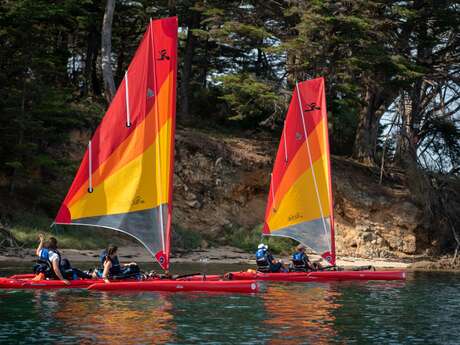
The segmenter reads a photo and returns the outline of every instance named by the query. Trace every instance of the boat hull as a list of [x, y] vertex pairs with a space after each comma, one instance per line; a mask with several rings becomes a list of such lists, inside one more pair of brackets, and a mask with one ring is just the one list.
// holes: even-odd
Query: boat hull
[[60, 280], [39, 280], [35, 281], [30, 279], [1, 278], [0, 278], [0, 289], [47, 289], [80, 288], [86, 288], [92, 284], [93, 284], [97, 281], [93, 279], [85, 279], [73, 280], [69, 281], [69, 286]]
[[227, 279], [234, 280], [251, 280], [274, 281], [299, 282], [343, 281], [346, 280], [406, 280], [406, 273], [403, 271], [373, 271], [367, 270], [365, 271], [327, 271], [305, 272], [272, 273], [250, 272], [233, 272], [226, 274]]
[[157, 291], [180, 292], [190, 292], [194, 291], [201, 292], [217, 292], [240, 293], [253, 293], [258, 292], [259, 286], [257, 282], [253, 280], [223, 281], [188, 281], [166, 280], [154, 280], [150, 281], [128, 282], [98, 283], [89, 286], [88, 290], [103, 291]]

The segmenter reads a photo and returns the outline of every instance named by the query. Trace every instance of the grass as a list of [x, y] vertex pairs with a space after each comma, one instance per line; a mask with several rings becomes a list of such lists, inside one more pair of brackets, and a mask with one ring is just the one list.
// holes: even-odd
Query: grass
[[248, 252], [256, 252], [258, 244], [262, 242], [268, 245], [271, 252], [277, 254], [290, 255], [297, 244], [294, 240], [288, 238], [276, 237], [262, 237], [262, 225], [259, 225], [254, 228], [249, 230], [244, 228], [240, 228], [227, 233], [226, 240], [230, 244]]
[[186, 250], [192, 250], [200, 247], [203, 240], [203, 237], [199, 233], [192, 231], [184, 229], [177, 225], [174, 225], [172, 232], [172, 250], [180, 248]]
[[15, 215], [10, 223], [10, 230], [17, 240], [27, 248], [33, 248], [37, 246], [38, 242], [38, 234], [43, 233], [48, 239], [51, 235], [57, 239], [60, 248], [85, 249], [97, 249], [104, 248], [110, 243], [120, 246], [134, 243], [135, 240], [124, 234], [119, 232], [107, 229], [102, 229], [93, 227], [71, 226], [66, 226], [56, 225], [50, 228], [52, 220], [45, 216], [25, 213], [20, 216]]

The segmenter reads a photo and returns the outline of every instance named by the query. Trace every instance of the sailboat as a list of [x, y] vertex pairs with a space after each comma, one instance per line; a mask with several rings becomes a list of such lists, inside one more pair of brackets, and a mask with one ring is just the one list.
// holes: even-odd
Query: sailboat
[[[170, 266], [170, 242], [171, 238], [176, 96], [178, 17], [172, 17], [151, 21], [106, 113], [91, 139], [75, 177], [55, 219], [55, 224], [99, 227], [107, 230], [107, 237], [113, 231], [119, 231], [134, 238], [143, 245], [166, 272]], [[88, 280], [71, 281], [70, 287], [88, 286], [94, 290], [111, 290], [210, 291], [255, 292], [259, 287], [254, 281], [247, 283], [223, 281], [210, 281], [209, 277], [198, 276], [178, 281], [171, 279], [117, 282], [106, 284]], [[24, 282], [19, 276], [14, 279], [0, 281], [0, 287], [32, 288], [63, 287], [63, 281]]]
[[271, 177], [262, 235], [285, 237], [296, 240], [321, 256], [325, 261], [327, 270], [304, 273], [306, 272], [275, 273], [233, 272], [229, 275], [234, 279], [248, 279], [308, 281], [314, 279], [405, 279], [405, 273], [398, 271], [351, 271], [335, 270], [336, 259], [330, 155], [324, 78], [317, 78], [296, 84], [287, 113]]

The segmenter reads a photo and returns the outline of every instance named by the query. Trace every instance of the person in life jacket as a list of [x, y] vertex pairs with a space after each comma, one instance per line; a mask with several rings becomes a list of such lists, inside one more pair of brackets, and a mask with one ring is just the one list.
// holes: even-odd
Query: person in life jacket
[[313, 270], [317, 270], [316, 269], [309, 259], [305, 252], [306, 252], [306, 247], [301, 244], [299, 244], [296, 249], [296, 252], [293, 253], [292, 258], [292, 270], [298, 272], [304, 272]]
[[117, 255], [118, 247], [114, 245], [109, 245], [107, 249], [103, 250], [100, 256], [100, 267], [93, 272], [93, 278], [102, 278], [106, 283], [110, 283], [109, 279], [140, 278], [140, 270], [137, 264], [133, 262], [122, 266], [120, 263]]
[[67, 286], [71, 283], [66, 279], [61, 271], [61, 256], [57, 248], [57, 241], [55, 237], [50, 237], [45, 245], [45, 238], [43, 234], [39, 234], [39, 244], [36, 250], [36, 254], [39, 258], [36, 265], [35, 264], [34, 270], [38, 277], [56, 278], [63, 281]]
[[56, 279], [62, 280], [66, 285], [70, 284], [69, 280], [72, 280], [80, 278], [84, 278], [89, 279], [91, 276], [75, 268], [72, 268], [69, 260], [65, 258], [61, 258], [61, 255], [57, 247], [57, 239], [51, 236], [45, 244], [45, 238], [43, 234], [39, 234], [39, 244], [36, 250], [36, 254], [38, 257], [37, 263], [34, 267], [34, 272], [36, 275], [35, 280], [41, 280], [45, 278]]
[[258, 248], [256, 252], [256, 256], [257, 270], [261, 272], [268, 273], [286, 272], [287, 271], [282, 262], [276, 260], [273, 256], [268, 250], [268, 245], [263, 244], [259, 244]]

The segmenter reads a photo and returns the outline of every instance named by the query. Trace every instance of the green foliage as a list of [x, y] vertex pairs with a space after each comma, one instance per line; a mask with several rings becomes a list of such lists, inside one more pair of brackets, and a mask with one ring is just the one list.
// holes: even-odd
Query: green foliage
[[278, 96], [273, 89], [273, 86], [266, 82], [258, 81], [253, 74], [241, 73], [243, 74], [232, 74], [220, 77], [218, 80], [222, 82], [222, 95], [220, 98], [227, 103], [231, 110], [230, 120], [247, 120], [252, 122], [261, 121], [269, 115], [280, 101]]
[[187, 250], [191, 250], [196, 249], [200, 247], [203, 240], [203, 237], [198, 233], [190, 230], [184, 229], [177, 225], [175, 225], [172, 230], [172, 246], [173, 250], [180, 248]]
[[236, 247], [251, 253], [255, 253], [258, 245], [262, 242], [268, 245], [272, 253], [277, 254], [290, 255], [293, 251], [297, 243], [295, 241], [288, 238], [276, 237], [262, 237], [262, 224], [250, 230], [244, 228], [234, 229], [226, 234], [226, 242]]

